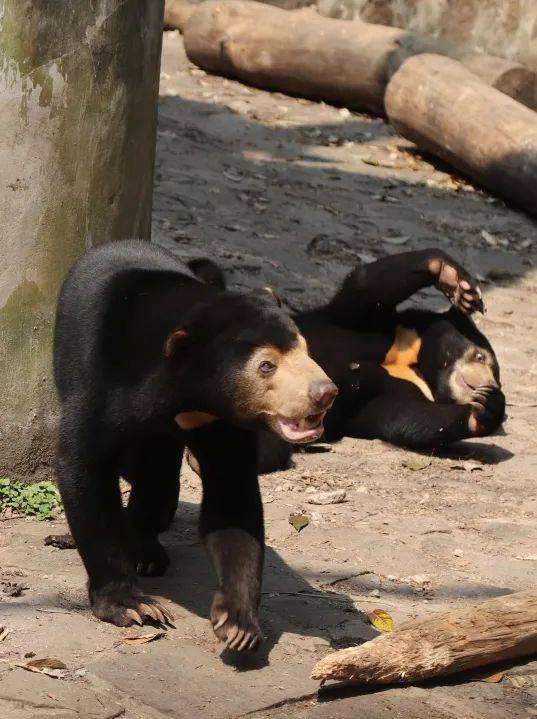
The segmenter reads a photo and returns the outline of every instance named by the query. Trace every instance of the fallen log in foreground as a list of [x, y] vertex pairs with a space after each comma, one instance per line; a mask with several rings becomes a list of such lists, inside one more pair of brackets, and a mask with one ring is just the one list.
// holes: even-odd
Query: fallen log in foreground
[[407, 622], [389, 634], [383, 635], [358, 647], [340, 650], [327, 656], [315, 665], [312, 674], [313, 679], [385, 684], [408, 683], [451, 674], [506, 660], [537, 654], [537, 590], [498, 597], [475, 605], [446, 612], [431, 614], [421, 619]]
[[486, 188], [522, 207], [532, 214], [537, 214], [537, 114], [484, 83], [455, 60], [436, 55], [421, 55], [407, 59], [388, 84], [385, 101], [387, 115], [398, 133], [416, 143], [418, 147], [440, 157]]
[[252, 85], [334, 103], [380, 115], [384, 114], [384, 94], [388, 80], [407, 57], [424, 52], [446, 54], [457, 58], [486, 82], [513, 96], [522, 103], [536, 107], [537, 73], [510, 61], [465, 50], [455, 45], [430, 38], [417, 36], [401, 29], [366, 23], [325, 18], [310, 10], [286, 11], [272, 6], [246, 0], [209, 0], [201, 4], [182, 10], [181, 21], [187, 55], [194, 64], [213, 73], [235, 78]]

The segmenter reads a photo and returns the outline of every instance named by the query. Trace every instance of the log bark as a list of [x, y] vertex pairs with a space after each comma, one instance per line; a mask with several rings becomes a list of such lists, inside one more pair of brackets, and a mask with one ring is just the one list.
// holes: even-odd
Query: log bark
[[406, 60], [387, 86], [385, 101], [387, 115], [398, 133], [417, 144], [422, 149], [437, 155], [492, 192], [511, 201], [533, 214], [537, 214], [537, 114], [483, 82], [456, 61], [438, 55], [421, 55]]
[[454, 55], [493, 86], [514, 96], [521, 102], [536, 106], [537, 74], [528, 69], [501, 58], [487, 57], [435, 39], [417, 36], [400, 29], [371, 24], [324, 18], [309, 9], [290, 12], [249, 0], [210, 0], [198, 6], [184, 26], [185, 49], [190, 60], [207, 71], [235, 78], [252, 85], [334, 103], [380, 115], [384, 115], [384, 92], [390, 77], [408, 56], [425, 52]]
[[451, 674], [502, 661], [537, 653], [537, 591], [533, 590], [492, 599], [473, 606], [429, 615], [423, 618], [407, 622], [389, 634], [383, 635], [358, 647], [346, 649], [330, 654], [315, 665], [312, 674], [313, 679], [383, 684], [408, 683]]

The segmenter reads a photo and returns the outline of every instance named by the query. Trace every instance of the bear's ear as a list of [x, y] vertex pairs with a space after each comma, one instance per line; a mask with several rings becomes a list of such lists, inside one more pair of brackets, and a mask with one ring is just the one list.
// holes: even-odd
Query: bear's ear
[[263, 292], [268, 293], [274, 300], [278, 307], [282, 307], [282, 301], [280, 297], [272, 288], [267, 286], [263, 288]]
[[186, 346], [188, 338], [188, 331], [181, 329], [173, 332], [168, 336], [164, 346], [164, 355], [169, 359], [176, 357], [179, 352]]

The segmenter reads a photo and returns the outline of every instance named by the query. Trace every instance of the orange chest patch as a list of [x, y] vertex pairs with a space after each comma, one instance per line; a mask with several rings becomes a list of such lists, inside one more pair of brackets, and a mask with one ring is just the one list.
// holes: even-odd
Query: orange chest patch
[[191, 430], [200, 428], [217, 420], [217, 417], [208, 413], [197, 411], [191, 411], [189, 412], [183, 412], [175, 416], [175, 421], [182, 430]]
[[416, 331], [399, 325], [396, 329], [396, 333], [394, 341], [384, 359], [382, 366], [392, 377], [408, 381], [416, 385], [428, 400], [434, 401], [432, 393], [426, 382], [416, 373], [412, 366], [417, 363], [419, 353], [421, 345], [421, 339]]

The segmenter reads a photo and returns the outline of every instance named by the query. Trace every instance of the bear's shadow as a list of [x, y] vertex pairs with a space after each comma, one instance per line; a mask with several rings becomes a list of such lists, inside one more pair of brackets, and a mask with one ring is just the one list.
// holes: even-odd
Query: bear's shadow
[[[243, 654], [223, 649], [221, 657], [224, 662], [243, 670], [257, 669], [269, 664], [269, 655], [284, 633], [310, 638], [307, 649], [315, 651], [317, 638], [320, 649], [328, 643], [333, 649], [359, 644], [377, 635], [364, 613], [358, 611], [350, 597], [344, 594], [321, 590], [313, 586], [285, 562], [274, 549], [267, 547], [266, 551], [260, 615], [265, 641], [256, 654]], [[206, 553], [199, 540], [197, 526], [199, 505], [181, 501], [170, 531], [160, 537], [170, 556], [170, 567], [164, 577], [143, 580], [143, 586], [151, 594], [165, 597], [194, 614], [207, 619], [215, 585], [215, 578]], [[297, 639], [299, 652], [301, 639]]]

